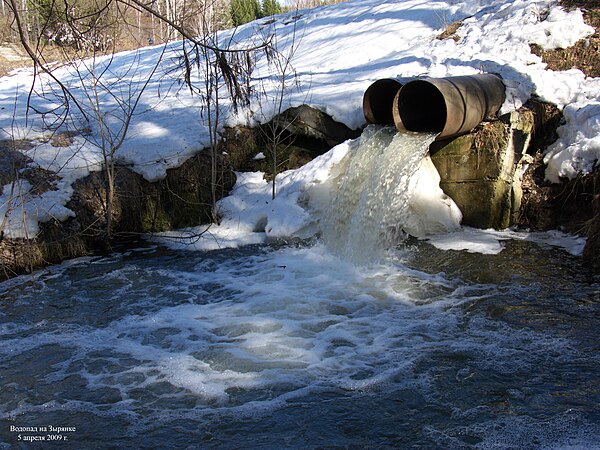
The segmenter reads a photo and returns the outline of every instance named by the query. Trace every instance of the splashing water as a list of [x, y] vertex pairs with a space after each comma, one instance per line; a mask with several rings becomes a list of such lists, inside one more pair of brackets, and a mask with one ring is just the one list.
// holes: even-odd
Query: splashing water
[[[597, 331], [600, 326], [600, 280], [590, 280], [577, 257], [525, 240], [507, 241], [501, 254], [447, 253], [419, 240], [400, 255], [394, 251], [372, 264], [354, 264], [316, 240], [193, 253], [145, 247], [106, 257], [83, 258], [0, 283], [0, 450], [20, 445], [19, 437], [38, 437], [37, 432], [19, 433], [12, 428], [59, 426], [77, 430], [62, 434], [61, 449], [101, 448], [350, 448], [597, 448], [600, 441], [598, 382], [600, 376]], [[432, 161], [423, 157], [433, 136], [395, 135], [394, 130], [371, 127], [350, 148], [351, 154], [335, 166], [333, 187], [323, 182], [323, 207], [330, 206], [322, 223], [325, 242], [358, 258], [383, 251], [408, 232], [445, 228], [452, 208], [444, 204], [436, 173], [421, 170]]]
[[329, 247], [337, 253], [353, 261], [361, 261], [378, 258], [387, 249], [406, 237], [405, 227], [411, 219], [410, 214], [409, 202], [416, 184], [411, 182], [436, 135], [419, 133], [396, 133], [395, 128], [387, 127], [368, 126], [365, 130], [355, 151], [343, 162], [346, 166], [336, 181], [329, 212], [322, 222], [323, 239]]

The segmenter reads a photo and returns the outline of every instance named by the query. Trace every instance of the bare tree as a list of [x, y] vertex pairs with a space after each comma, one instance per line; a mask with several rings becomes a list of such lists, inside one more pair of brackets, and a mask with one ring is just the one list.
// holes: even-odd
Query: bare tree
[[[218, 21], [223, 19], [216, 13], [215, 3], [196, 2], [196, 6], [202, 5], [199, 16], [180, 16], [173, 11], [183, 5], [165, 0], [162, 9], [160, 1], [150, 2], [143, 0], [90, 0], [92, 7], [84, 11], [69, 0], [50, 0], [50, 6], [63, 19], [61, 26], [67, 28], [71, 41], [64, 46], [63, 61], [76, 74], [77, 86], [67, 85], [56, 74], [53, 65], [49, 64], [44, 50], [52, 26], [47, 11], [36, 29], [28, 29], [29, 11], [25, 12], [15, 0], [3, 0], [3, 4], [10, 10], [20, 41], [33, 63], [36, 82], [40, 80], [39, 74], [46, 74], [50, 81], [42, 91], [32, 87], [30, 94], [52, 96], [53, 103], [61, 106], [45, 112], [35, 108], [32, 101], [28, 105], [28, 112], [42, 117], [54, 131], [68, 123], [79, 119], [95, 130], [87, 139], [101, 150], [106, 182], [105, 202], [106, 232], [110, 237], [113, 231], [113, 208], [115, 196], [115, 173], [118, 152], [125, 140], [142, 96], [159, 66], [164, 54], [164, 47], [147, 78], [134, 89], [118, 87], [124, 84], [108, 80], [117, 47], [118, 27], [112, 28], [109, 24], [133, 20], [141, 38], [142, 16], [148, 16], [182, 38], [180, 58], [183, 77], [186, 86], [202, 105], [203, 119], [208, 124], [211, 162], [211, 220], [216, 223], [220, 220], [216, 202], [223, 194], [221, 158], [217, 147], [224, 108], [237, 108], [247, 104], [251, 91], [250, 78], [257, 52], [270, 51], [270, 35], [253, 45], [242, 47], [234, 44], [235, 29], [224, 38], [217, 33]], [[136, 59], [126, 71], [135, 71], [140, 60]]]
[[271, 45], [271, 51], [269, 55], [269, 63], [273, 69], [272, 74], [274, 81], [275, 88], [271, 89], [263, 84], [259, 106], [262, 110], [273, 107], [273, 118], [261, 128], [262, 133], [265, 143], [266, 150], [271, 160], [272, 184], [272, 198], [276, 198], [276, 180], [280, 167], [288, 161], [280, 161], [278, 156], [293, 144], [293, 138], [289, 128], [293, 120], [284, 119], [282, 115], [285, 106], [284, 101], [290, 90], [295, 85], [298, 89], [297, 80], [297, 74], [293, 66], [293, 59], [302, 38], [298, 34], [297, 17], [293, 21], [293, 31], [285, 37], [285, 41], [281, 42], [276, 30], [276, 23], [272, 21], [267, 32], [269, 41]]
[[[115, 173], [117, 152], [121, 147], [128, 133], [132, 118], [136, 112], [140, 100], [163, 58], [166, 46], [164, 45], [145, 81], [135, 89], [130, 85], [125, 89], [116, 90], [115, 86], [120, 85], [113, 80], [106, 82], [103, 75], [110, 69], [110, 63], [97, 66], [97, 59], [93, 58], [88, 62], [83, 59], [80, 63], [86, 70], [77, 69], [76, 73], [80, 81], [80, 88], [86, 99], [91, 120], [95, 123], [96, 133], [89, 138], [102, 152], [106, 182], [105, 204], [106, 232], [110, 238], [113, 228], [113, 210], [115, 198]], [[125, 71], [134, 71], [139, 63], [139, 54]], [[112, 106], [104, 106], [107, 97], [115, 101], [107, 103]]]
[[[65, 34], [70, 36], [69, 46], [63, 47], [62, 68], [68, 67], [80, 83], [67, 85], [55, 75], [53, 67], [47, 63], [44, 51], [47, 37], [52, 31], [48, 17], [32, 35], [25, 27], [22, 12], [14, 0], [4, 0], [12, 11], [21, 42], [34, 64], [34, 80], [29, 94], [28, 113], [41, 117], [46, 129], [55, 131], [82, 120], [84, 127], [93, 126], [98, 133], [89, 135], [88, 139], [101, 150], [103, 156], [106, 185], [105, 207], [106, 233], [111, 236], [115, 185], [115, 156], [125, 139], [140, 99], [162, 59], [163, 49], [144, 83], [127, 89], [117, 88], [122, 84], [107, 80], [107, 74], [113, 77], [112, 65], [114, 58], [117, 28], [98, 29], [108, 22], [99, 20], [101, 15], [108, 16], [108, 8], [112, 7], [113, 20], [118, 21], [119, 14], [124, 14], [117, 3], [102, 0], [96, 3], [97, 8], [84, 15], [65, 2], [64, 7], [53, 12], [47, 13], [47, 17], [53, 14], [62, 14], [61, 26]], [[40, 110], [30, 101], [33, 96], [41, 96], [61, 105], [48, 110]], [[139, 61], [136, 57], [129, 67], [121, 70], [134, 71]], [[103, 59], [100, 65], [98, 56], [108, 50], [111, 56]], [[41, 72], [49, 77], [49, 82], [38, 76]], [[58, 3], [53, 1], [50, 5], [58, 7]], [[78, 115], [70, 108], [74, 105]], [[104, 102], [108, 97], [112, 102]]]
[[211, 221], [218, 224], [221, 218], [216, 203], [223, 195], [223, 159], [218, 147], [224, 108], [233, 108], [236, 112], [239, 107], [248, 106], [251, 92], [250, 78], [254, 67], [255, 53], [269, 48], [270, 44], [268, 40], [262, 41], [256, 45], [239, 49], [234, 45], [235, 29], [228, 36], [224, 38], [217, 32], [220, 15], [215, 13], [215, 5], [220, 4], [217, 0], [213, 3], [205, 3], [204, 8], [195, 23], [197, 33], [187, 33], [183, 42], [182, 63], [186, 84], [192, 94], [199, 98], [202, 106], [202, 120], [207, 124], [209, 132], [209, 148], [211, 167]]

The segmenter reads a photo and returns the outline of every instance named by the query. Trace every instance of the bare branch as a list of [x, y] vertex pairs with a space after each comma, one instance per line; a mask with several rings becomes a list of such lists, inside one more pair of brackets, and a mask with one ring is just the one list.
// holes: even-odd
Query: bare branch
[[8, 3], [9, 7], [13, 13], [20, 40], [23, 47], [33, 62], [35, 66], [39, 67], [42, 71], [52, 78], [60, 87], [65, 97], [70, 99], [77, 107], [87, 121], [88, 117], [84, 110], [72, 93], [53, 73], [41, 60], [37, 53], [30, 47], [28, 38], [23, 26], [19, 12], [14, 0], [3, 0]]
[[212, 51], [216, 53], [242, 53], [255, 51], [264, 49], [270, 43], [267, 41], [254, 46], [236, 49], [229, 46], [222, 48], [207, 43], [207, 41], [192, 34], [191, 32], [161, 13], [153, 9], [142, 1], [140, 0], [116, 0], [131, 7], [145, 11], [167, 24], [180, 33], [183, 38], [198, 46]]

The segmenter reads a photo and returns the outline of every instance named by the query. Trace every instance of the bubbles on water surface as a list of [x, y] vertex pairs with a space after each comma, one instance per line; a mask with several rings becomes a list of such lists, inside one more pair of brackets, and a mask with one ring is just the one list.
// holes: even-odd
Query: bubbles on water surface
[[[319, 244], [250, 249], [196, 257], [135, 259], [114, 264], [71, 267], [66, 285], [61, 277], [48, 278], [35, 294], [20, 291], [17, 311], [8, 311], [1, 329], [0, 367], [11, 388], [8, 394], [22, 400], [1, 402], [0, 414], [4, 419], [56, 412], [66, 417], [86, 413], [101, 423], [101, 417], [127, 424], [127, 433], [162, 433], [160, 423], [190, 421], [199, 429], [209, 428], [219, 436], [232, 435], [230, 426], [244, 435], [245, 424], [298, 410], [297, 420], [316, 424], [321, 410], [348, 421], [367, 413], [375, 431], [379, 428], [407, 432], [401, 425], [400, 414], [408, 404], [439, 405], [438, 410], [415, 406], [415, 421], [431, 420], [431, 430], [444, 429], [444, 417], [454, 417], [451, 428], [470, 427], [478, 410], [491, 422], [506, 400], [503, 393], [494, 394], [499, 382], [505, 385], [508, 400], [528, 414], [526, 406], [534, 396], [560, 409], [563, 404], [528, 380], [550, 361], [557, 365], [584, 361], [569, 336], [558, 337], [550, 330], [518, 329], [487, 314], [484, 306], [508, 295], [507, 286], [475, 283], [437, 273], [428, 273], [406, 264], [412, 257], [403, 251], [380, 262], [358, 266], [343, 260]], [[63, 285], [73, 298], [64, 320], [47, 320], [48, 305], [60, 301]], [[122, 280], [95, 302], [89, 301], [102, 279]], [[391, 416], [374, 414], [383, 404]], [[366, 413], [360, 404], [371, 403], [372, 411]], [[553, 387], [553, 373], [542, 384]], [[93, 283], [77, 280], [78, 271]], [[437, 443], [434, 431], [426, 438]], [[334, 405], [347, 402], [351, 410]], [[466, 415], [451, 412], [457, 407]], [[5, 370], [14, 361], [15, 370]], [[285, 432], [275, 427], [273, 435]]]

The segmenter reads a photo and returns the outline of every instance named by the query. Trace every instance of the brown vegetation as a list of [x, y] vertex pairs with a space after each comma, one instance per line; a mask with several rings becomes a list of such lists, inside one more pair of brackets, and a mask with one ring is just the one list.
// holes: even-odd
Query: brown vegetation
[[462, 21], [457, 21], [451, 23], [447, 25], [443, 32], [438, 35], [437, 39], [441, 40], [446, 39], [452, 39], [457, 42], [460, 38], [456, 33], [459, 28], [463, 25]]
[[586, 76], [595, 77], [600, 76], [600, 32], [600, 1], [594, 0], [589, 1], [575, 0], [563, 0], [559, 3], [567, 9], [574, 8], [581, 8], [583, 12], [586, 23], [597, 30], [593, 35], [586, 39], [581, 40], [573, 46], [566, 49], [560, 49], [543, 51], [538, 45], [532, 44], [531, 47], [533, 53], [542, 57], [543, 61], [547, 64], [549, 69], [556, 70], [566, 70], [574, 68], [580, 69]]
[[[526, 173], [523, 181], [524, 201], [521, 213], [521, 225], [536, 229], [563, 228], [570, 232], [586, 236], [587, 242], [584, 252], [584, 259], [596, 273], [600, 273], [600, 167], [596, 168], [591, 174], [579, 176], [571, 180], [566, 180], [561, 184], [550, 184], [544, 180], [543, 152], [557, 137], [555, 130], [563, 119], [559, 110], [552, 105], [530, 101], [529, 107], [533, 107], [539, 122], [536, 126], [536, 137], [533, 142], [531, 153], [535, 155], [534, 162]], [[596, 31], [591, 37], [580, 41], [570, 48], [545, 51], [532, 44], [532, 52], [542, 57], [549, 69], [556, 70], [580, 69], [586, 76], [595, 77], [600, 76], [600, 0], [561, 0], [560, 5], [566, 8], [582, 8], [585, 22], [594, 27]]]

